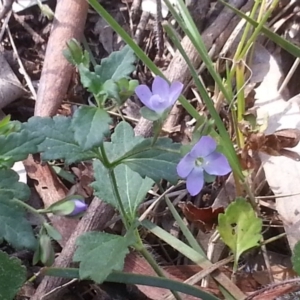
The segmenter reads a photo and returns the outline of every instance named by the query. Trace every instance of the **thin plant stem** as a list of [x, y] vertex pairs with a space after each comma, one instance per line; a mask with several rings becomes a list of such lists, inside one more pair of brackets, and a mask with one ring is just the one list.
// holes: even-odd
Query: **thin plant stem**
[[42, 211], [43, 210], [37, 210], [24, 202], [18, 199], [14, 198], [15, 199], [11, 200], [12, 202], [16, 203], [16, 204], [21, 206], [27, 210], [28, 211], [38, 216], [42, 223], [45, 223], [46, 221], [46, 219], [41, 215]]
[[130, 225], [128, 221], [126, 213], [123, 205], [119, 191], [115, 174], [114, 169], [110, 169], [109, 172], [109, 176], [110, 180], [114, 195], [117, 200], [119, 208], [122, 218], [124, 225], [127, 231], [129, 229]]
[[245, 112], [245, 107], [244, 86], [244, 82], [245, 84], [244, 78], [244, 74], [245, 68], [244, 64], [242, 60], [241, 61], [237, 62], [236, 73], [236, 85], [237, 91], [239, 91], [237, 95], [237, 121], [238, 123], [236, 127], [237, 131], [237, 136], [238, 144], [241, 150], [243, 148], [245, 143], [244, 140], [244, 136], [239, 127], [238, 126], [239, 123], [243, 121], [244, 116]]
[[104, 144], [102, 143], [99, 149], [102, 157], [102, 161], [101, 161], [106, 169], [108, 169], [108, 173], [112, 188], [115, 198], [116, 199], [118, 203], [118, 207], [120, 211], [123, 222], [126, 229], [128, 230], [130, 226], [127, 217], [121, 198], [117, 184], [116, 176], [115, 175], [114, 168], [109, 161], [105, 151]]
[[155, 126], [153, 126], [154, 130], [154, 134], [153, 139], [151, 145], [152, 146], [154, 146], [159, 136], [161, 129], [163, 125], [163, 122], [160, 120], [156, 120], [158, 121], [155, 121], [153, 125]]
[[[140, 239], [136, 246], [135, 244], [135, 249], [143, 256], [150, 265], [157, 275], [161, 277], [166, 278], [162, 270], [153, 257], [145, 247]], [[175, 298], [175, 299], [180, 300], [181, 300], [181, 298], [176, 291], [171, 291]]]
[[[251, 24], [248, 22], [245, 27], [242, 37], [238, 45], [238, 47], [234, 56], [233, 61], [235, 61], [241, 58], [241, 53], [246, 42], [248, 35], [249, 32], [251, 27]], [[253, 19], [258, 8], [260, 4], [260, 1], [256, 1], [255, 0], [254, 5], [251, 11], [250, 18], [252, 18]], [[233, 67], [235, 67], [234, 64]], [[233, 69], [232, 71], [234, 72]]]
[[254, 195], [249, 186], [248, 182], [246, 181], [245, 180], [244, 184], [243, 184], [247, 194], [248, 194], [249, 200], [250, 200], [250, 204], [251, 204], [254, 210], [256, 210], [257, 206], [256, 200]]

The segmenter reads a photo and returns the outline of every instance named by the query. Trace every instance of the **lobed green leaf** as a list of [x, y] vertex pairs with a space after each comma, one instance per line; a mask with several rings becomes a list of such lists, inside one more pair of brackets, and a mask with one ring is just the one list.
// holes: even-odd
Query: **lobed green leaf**
[[21, 261], [16, 258], [11, 258], [4, 252], [0, 251], [0, 267], [1, 265], [0, 272], [0, 299], [5, 300], [12, 300], [17, 294], [19, 290], [25, 281], [26, 279], [26, 268], [21, 265]]
[[145, 139], [141, 136], [135, 137], [134, 132], [130, 124], [124, 121], [121, 121], [116, 127], [111, 137], [111, 142], [105, 142], [104, 144], [105, 150], [109, 159], [110, 163], [111, 162], [118, 160], [127, 153], [135, 146], [142, 142]]
[[[118, 188], [123, 206], [127, 216], [132, 222], [135, 218], [137, 209], [140, 203], [144, 200], [145, 196], [150, 189], [154, 183], [151, 179], [147, 178], [143, 178], [137, 173], [133, 171], [128, 167], [124, 165], [118, 165], [114, 170], [116, 178]], [[100, 161], [94, 161], [93, 165], [95, 174], [94, 174], [96, 181], [91, 185], [95, 190], [95, 194], [104, 201], [110, 204], [117, 209], [120, 210], [117, 200], [113, 192], [109, 175], [109, 170], [104, 167]]]
[[132, 127], [127, 122], [121, 122], [116, 128], [110, 143], [104, 143], [104, 145], [108, 158], [112, 165], [116, 165], [122, 163], [127, 165], [134, 171], [138, 173], [143, 177], [148, 177], [155, 181], [165, 179], [174, 184], [177, 182], [178, 178], [176, 170], [176, 166], [181, 158], [180, 151], [180, 144], [171, 142], [173, 140], [166, 138], [159, 138], [152, 147], [153, 138], [148, 138], [146, 139], [139, 136], [135, 137]]
[[133, 51], [130, 47], [126, 45], [120, 51], [116, 51], [112, 53], [108, 57], [101, 60], [101, 64], [96, 66], [95, 69], [96, 74], [100, 77], [102, 82], [104, 82], [110, 79], [117, 81], [127, 76], [135, 70], [134, 62], [136, 61], [136, 57]]
[[97, 154], [92, 151], [83, 151], [79, 144], [75, 141], [74, 134], [71, 123], [71, 118], [66, 117], [62, 116], [56, 116], [52, 118], [46, 117], [31, 117], [26, 125], [26, 129], [37, 134], [38, 134], [44, 138], [43, 142], [38, 146], [38, 151], [42, 153], [42, 159], [45, 160], [64, 159], [67, 164], [73, 163], [77, 161], [85, 161], [97, 157]]
[[34, 250], [36, 247], [36, 240], [31, 226], [29, 222], [26, 218], [26, 212], [18, 205], [10, 200], [11, 193], [1, 193], [0, 208], [0, 223], [3, 224], [0, 228], [0, 238], [4, 239], [16, 249], [29, 249]]
[[76, 262], [80, 262], [79, 275], [81, 279], [91, 279], [97, 283], [102, 283], [112, 271], [122, 271], [124, 264], [124, 260], [129, 251], [128, 247], [134, 243], [134, 241], [132, 237], [125, 236], [125, 237], [115, 235], [99, 232], [89, 232], [82, 235], [77, 239], [76, 244], [78, 247], [75, 252], [73, 259]]
[[130, 151], [126, 155], [121, 161], [142, 176], [146, 176], [152, 179], [156, 182], [160, 181], [161, 179], [165, 179], [172, 183], [172, 184], [176, 184], [179, 178], [177, 174], [176, 168], [181, 158], [180, 151], [180, 147], [181, 145], [177, 143], [173, 143], [171, 139], [167, 138], [159, 138], [156, 142], [154, 146], [151, 146], [152, 142], [152, 138], [145, 140], [137, 145]]
[[71, 125], [74, 131], [74, 137], [75, 141], [79, 144], [83, 151], [90, 150], [95, 147], [99, 146], [102, 142], [104, 137], [109, 131], [109, 124], [111, 123], [111, 119], [106, 111], [96, 107], [83, 106], [76, 110], [71, 122]]
[[0, 136], [0, 157], [5, 158], [9, 158], [9, 162], [15, 162], [20, 161], [26, 159], [29, 154], [33, 154], [38, 152], [38, 146], [45, 138], [34, 132], [24, 129], [20, 130], [22, 131], [16, 132], [12, 132], [5, 136]]

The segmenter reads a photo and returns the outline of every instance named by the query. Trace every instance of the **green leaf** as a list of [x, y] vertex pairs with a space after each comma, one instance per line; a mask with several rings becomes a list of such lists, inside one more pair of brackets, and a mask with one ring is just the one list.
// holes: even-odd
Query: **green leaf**
[[1, 265], [0, 272], [0, 299], [5, 300], [13, 300], [22, 286], [26, 279], [26, 268], [21, 265], [21, 261], [16, 258], [11, 258], [4, 252], [0, 251], [0, 267]]
[[0, 157], [5, 158], [9, 158], [9, 162], [15, 162], [20, 161], [26, 159], [28, 155], [38, 152], [38, 145], [44, 140], [44, 136], [40, 136], [36, 133], [24, 129], [19, 132], [13, 132], [6, 136], [0, 136]]
[[[128, 167], [124, 165], [118, 165], [114, 170], [116, 178], [118, 188], [123, 206], [127, 216], [132, 222], [135, 218], [137, 209], [139, 205], [144, 199], [147, 193], [151, 188], [154, 183], [151, 179], [147, 178], [143, 179], [139, 174], [133, 171]], [[104, 201], [110, 204], [116, 208], [116, 209], [120, 210], [117, 200], [113, 192], [109, 175], [109, 170], [104, 167], [101, 162], [95, 160], [93, 164], [94, 168], [94, 174], [96, 181], [90, 185], [95, 189], [95, 194]]]
[[293, 250], [293, 254], [292, 259], [293, 268], [297, 273], [299, 276], [300, 272], [300, 242], [297, 242]]
[[36, 247], [36, 240], [34, 236], [32, 228], [28, 220], [27, 222], [25, 211], [18, 205], [10, 200], [11, 193], [1, 193], [0, 210], [0, 223], [2, 224], [0, 227], [0, 238], [3, 238], [17, 250], [22, 249], [29, 249], [34, 250]]
[[[9, 200], [13, 198], [20, 199], [18, 200], [26, 201], [29, 199], [30, 195], [30, 191], [29, 187], [25, 184], [21, 182], [18, 182], [19, 178], [18, 174], [12, 170], [0, 170], [0, 192], [1, 196], [0, 201], [8, 199]], [[5, 197], [4, 198], [4, 194], [7, 196], [9, 195], [9, 197]]]
[[79, 275], [81, 279], [91, 279], [97, 283], [102, 283], [112, 271], [122, 271], [124, 264], [124, 260], [129, 251], [128, 247], [135, 242], [133, 238], [124, 237], [100, 232], [89, 232], [82, 235], [77, 239], [76, 244], [78, 247], [75, 252], [73, 259], [76, 262], [80, 262]]
[[76, 39], [72, 38], [71, 40], [67, 42], [67, 47], [69, 47], [65, 50], [63, 52], [64, 57], [72, 64], [76, 66], [82, 63], [86, 68], [88, 68], [90, 63], [89, 56], [88, 52], [86, 51], [83, 52], [81, 47], [79, 43]]
[[53, 239], [57, 241], [60, 241], [62, 238], [61, 234], [51, 225], [49, 223], [45, 222], [44, 224], [43, 222], [43, 227], [44, 227], [48, 235]]
[[144, 138], [140, 136], [136, 137], [135, 138], [134, 132], [130, 124], [124, 121], [121, 121], [116, 127], [111, 137], [111, 142], [105, 142], [104, 144], [105, 150], [109, 159], [111, 162], [119, 159], [136, 146], [144, 140]]
[[[220, 300], [220, 299], [196, 287], [189, 284], [166, 278], [154, 276], [147, 276], [145, 275], [114, 271], [107, 278], [106, 282], [112, 282], [137, 285], [143, 285], [157, 287], [170, 290], [179, 292], [196, 297], [197, 299], [210, 300]], [[79, 278], [79, 272], [77, 268], [50, 268], [52, 267], [43, 269], [43, 273], [48, 276], [61, 277], [70, 279]]]
[[6, 136], [13, 132], [18, 132], [20, 131], [22, 127], [22, 123], [18, 121], [11, 121], [10, 119], [10, 115], [6, 115], [0, 122], [0, 135], [4, 135]]
[[102, 90], [102, 84], [104, 81], [95, 73], [89, 70], [89, 68], [87, 67], [82, 63], [78, 65], [78, 70], [80, 74], [80, 80], [82, 84], [87, 90], [95, 95], [99, 94]]
[[113, 79], [115, 82], [122, 78], [126, 77], [135, 70], [134, 61], [135, 63], [136, 58], [133, 51], [127, 44], [124, 48], [119, 51], [114, 52], [110, 54], [110, 56], [101, 60], [101, 65], [96, 66], [95, 69], [96, 74], [100, 77], [102, 82], [105, 82], [106, 80]]
[[55, 165], [51, 165], [51, 167], [57, 175], [70, 183], [75, 184], [76, 182], [76, 176], [72, 173], [69, 171], [67, 171], [63, 168]]
[[152, 121], [156, 121], [160, 119], [161, 118], [161, 114], [157, 114], [156, 112], [151, 110], [145, 106], [140, 109], [140, 111], [141, 115], [146, 119]]
[[111, 119], [106, 111], [99, 108], [83, 106], [76, 110], [72, 120], [71, 124], [74, 131], [74, 136], [75, 140], [84, 151], [89, 150], [101, 144], [105, 135], [109, 132], [109, 124], [111, 123]]
[[115, 165], [123, 163], [129, 166], [132, 170], [137, 172], [143, 177], [147, 176], [155, 181], [165, 179], [175, 184], [177, 182], [178, 178], [176, 170], [176, 166], [181, 158], [180, 151], [180, 144], [174, 143], [168, 138], [159, 138], [153, 147], [152, 144], [152, 138], [146, 139], [139, 136], [135, 137], [132, 127], [127, 122], [120, 122], [116, 128], [110, 143], [104, 143], [104, 145], [109, 161]]
[[154, 146], [151, 146], [152, 142], [152, 138], [145, 140], [136, 146], [130, 151], [126, 155], [121, 161], [128, 166], [133, 170], [139, 173], [142, 177], [146, 176], [152, 179], [156, 182], [162, 179], [165, 179], [174, 184], [178, 181], [178, 177], [176, 169], [177, 165], [182, 157], [181, 158], [180, 151], [180, 147], [181, 145], [177, 143], [173, 143], [171, 139], [165, 138], [159, 138], [156, 142]]
[[77, 161], [83, 161], [91, 159], [98, 156], [94, 152], [90, 151], [83, 151], [75, 140], [74, 135], [71, 124], [71, 118], [66, 117], [62, 116], [55, 116], [54, 118], [44, 117], [46, 118], [38, 117], [31, 117], [26, 125], [27, 129], [38, 134], [44, 138], [44, 141], [38, 146], [38, 150], [42, 153], [42, 159], [47, 160], [64, 159], [67, 164], [73, 163]]
[[217, 228], [224, 243], [230, 248], [233, 253], [235, 258], [235, 262], [237, 263], [241, 254], [245, 251], [253, 247], [257, 246], [259, 241], [262, 237], [261, 233], [262, 227], [262, 220], [256, 216], [255, 212], [250, 204], [243, 198], [237, 198], [235, 202], [231, 203], [226, 209], [224, 214], [219, 214], [218, 219], [218, 226]]
[[35, 257], [35, 261], [40, 261], [46, 266], [51, 266], [54, 262], [55, 257], [55, 253], [51, 242], [51, 238], [46, 234], [41, 234], [39, 237], [39, 248], [37, 252], [38, 253], [38, 257]]
[[[284, 49], [288, 52], [296, 57], [300, 57], [300, 48], [294, 44], [288, 41], [272, 31], [265, 26], [264, 25], [261, 29], [261, 33], [265, 35], [276, 44], [283, 48]], [[240, 17], [243, 18], [253, 26], [255, 27], [255, 28], [259, 26], [259, 23], [254, 20], [242, 12], [226, 2], [221, 0], [219, 0], [220, 2], [229, 8], [233, 11]]]
[[120, 102], [119, 89], [117, 83], [116, 84], [113, 80], [109, 79], [110, 80], [105, 81], [103, 85], [102, 84], [102, 89], [100, 94], [106, 95], [106, 98], [113, 99], [114, 99], [120, 104], [121, 104]]
[[0, 201], [0, 222], [3, 226], [0, 226], [0, 238], [4, 238], [9, 243], [16, 249], [35, 249], [36, 245], [36, 242], [31, 225], [27, 220], [24, 209], [11, 200], [15, 199], [27, 201], [30, 195], [30, 190], [27, 185], [18, 181], [19, 177], [17, 173], [12, 170], [0, 170], [0, 192], [1, 196]]
[[121, 78], [117, 83], [119, 89], [119, 93], [120, 101], [119, 105], [122, 104], [130, 97], [134, 94], [135, 89], [139, 84], [140, 83], [136, 80], [129, 80], [125, 78]]

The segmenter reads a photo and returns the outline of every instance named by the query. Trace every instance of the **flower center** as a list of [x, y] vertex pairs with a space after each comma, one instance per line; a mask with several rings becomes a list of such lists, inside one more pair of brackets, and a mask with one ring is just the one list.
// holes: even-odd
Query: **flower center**
[[154, 97], [155, 101], [157, 101], [159, 103], [163, 103], [165, 100], [157, 94], [153, 95], [155, 98]]
[[201, 157], [197, 158], [195, 162], [196, 166], [198, 166], [198, 167], [203, 165], [204, 161], [205, 160]]

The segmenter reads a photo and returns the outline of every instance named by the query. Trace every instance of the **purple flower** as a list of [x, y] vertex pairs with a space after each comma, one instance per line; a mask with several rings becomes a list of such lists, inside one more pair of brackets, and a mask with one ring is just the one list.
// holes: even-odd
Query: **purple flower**
[[151, 110], [161, 115], [164, 111], [172, 106], [181, 94], [183, 88], [183, 84], [177, 81], [172, 83], [171, 85], [165, 80], [159, 76], [156, 76], [153, 82], [152, 87], [152, 92], [147, 85], [140, 85], [136, 87], [135, 92], [143, 104]]
[[88, 206], [83, 201], [75, 199], [73, 199], [69, 201], [72, 202], [75, 204], [74, 207], [73, 211], [69, 214], [67, 215], [70, 216], [75, 216], [86, 211], [86, 210]]
[[228, 174], [231, 170], [228, 161], [224, 155], [216, 151], [217, 146], [216, 141], [212, 138], [208, 136], [203, 136], [194, 146], [189, 153], [186, 154], [181, 160], [177, 166], [177, 172], [180, 177], [186, 179], [187, 189], [192, 196], [196, 195], [200, 192], [203, 187], [204, 183], [204, 171], [209, 174], [212, 175], [220, 176]]

